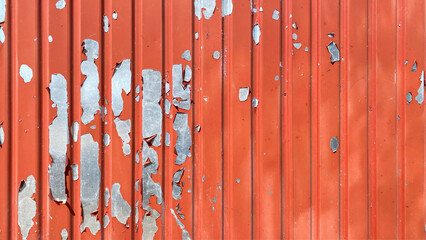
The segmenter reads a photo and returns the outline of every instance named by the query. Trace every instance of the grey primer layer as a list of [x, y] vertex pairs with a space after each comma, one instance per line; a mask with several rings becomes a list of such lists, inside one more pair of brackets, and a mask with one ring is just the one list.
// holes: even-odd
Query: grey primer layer
[[335, 153], [337, 150], [339, 146], [339, 143], [337, 137], [333, 137], [330, 142], [330, 147], [333, 153]]
[[129, 141], [130, 143], [130, 135], [129, 135], [131, 128], [131, 120], [129, 119], [125, 121], [120, 120], [118, 117], [114, 119], [114, 121], [116, 128], [118, 134], [122, 140], [123, 146], [122, 145], [123, 153], [126, 155], [130, 155], [131, 151]]
[[[143, 143], [142, 159], [143, 159], [142, 165], [143, 163], [143, 169], [142, 173], [143, 177], [142, 179], [143, 183], [143, 200], [142, 205], [143, 209], [148, 210], [152, 210], [148, 205], [150, 201], [151, 196], [155, 195], [157, 199], [157, 204], [162, 204], [162, 195], [161, 184], [154, 182], [151, 176], [152, 174], [156, 174], [159, 166], [157, 153], [154, 149], [149, 147], [145, 140]], [[150, 163], [147, 163], [148, 159], [150, 160]]]
[[183, 190], [181, 186], [179, 185], [184, 172], [184, 169], [179, 169], [181, 170], [176, 171], [173, 176], [173, 182], [172, 197], [176, 200], [182, 199], [181, 198], [181, 194]]
[[157, 220], [160, 216], [160, 213], [154, 209], [150, 212], [147, 211], [144, 216], [143, 219], [142, 223], [143, 229], [142, 238], [143, 240], [148, 239], [154, 239], [155, 234], [158, 230], [158, 228], [156, 222], [156, 218]]
[[106, 208], [109, 204], [110, 192], [108, 188], [105, 188], [104, 196], [105, 204]]
[[185, 240], [189, 240], [191, 239], [189, 233], [185, 228], [184, 224], [179, 220], [173, 209], [170, 209], [170, 210], [176, 221], [178, 226], [181, 228], [182, 232], [182, 239]]
[[272, 15], [272, 19], [277, 20], [279, 20], [279, 11], [275, 9]]
[[233, 5], [232, 0], [222, 0], [222, 17], [228, 16], [228, 15], [232, 14], [233, 9]]
[[74, 142], [77, 142], [78, 140], [79, 124], [78, 122], [74, 122], [71, 127], [71, 132], [73, 139]]
[[335, 42], [330, 42], [328, 46], [327, 47], [328, 50], [331, 56], [330, 57], [330, 62], [333, 63], [339, 61], [340, 61], [340, 53], [338, 48]]
[[256, 45], [259, 44], [261, 32], [260, 27], [257, 23], [256, 25], [254, 25], [252, 32], [252, 36], [254, 41]]
[[177, 133], [177, 138], [175, 148], [177, 155], [176, 159], [175, 164], [181, 165], [182, 164], [186, 161], [186, 158], [191, 156], [190, 147], [192, 142], [191, 137], [191, 133], [190, 129], [188, 125], [188, 114], [184, 113], [177, 113], [174, 120], [173, 124], [173, 128]]
[[420, 104], [422, 104], [424, 100], [424, 72], [423, 70], [420, 78], [421, 83], [417, 92], [418, 92], [417, 97], [416, 95], [415, 100]]
[[202, 12], [203, 14], [205, 19], [210, 19], [210, 18], [213, 14], [215, 10], [216, 4], [216, 0], [195, 0], [194, 3], [195, 14], [199, 21], [202, 17]]
[[99, 43], [91, 39], [87, 39], [83, 41], [83, 52], [86, 56], [87, 60], [82, 61], [81, 66], [81, 70], [82, 74], [86, 76], [86, 78], [81, 88], [81, 106], [83, 110], [83, 113], [81, 118], [82, 122], [86, 125], [92, 121], [96, 113], [100, 108], [99, 103], [100, 97], [98, 85], [99, 85], [99, 76], [97, 67], [94, 60], [98, 58], [99, 48]]
[[60, 0], [56, 2], [56, 7], [57, 9], [61, 9], [65, 8], [66, 4], [65, 0]]
[[408, 92], [406, 95], [407, 104], [410, 104], [412, 100], [412, 96], [411, 92]]
[[80, 231], [83, 232], [87, 227], [94, 236], [100, 229], [100, 223], [95, 215], [91, 215], [98, 211], [99, 194], [100, 186], [100, 172], [98, 159], [99, 155], [99, 147], [98, 143], [93, 140], [93, 136], [90, 134], [85, 134], [81, 136], [81, 180], [80, 184], [81, 190], [80, 194], [82, 210], [83, 220], [80, 227]]
[[19, 191], [18, 196], [18, 224], [20, 228], [23, 239], [27, 239], [30, 230], [35, 223], [31, 220], [35, 217], [37, 208], [36, 202], [32, 197], [36, 192], [36, 179], [31, 175], [27, 177], [26, 181], [22, 181]]
[[131, 212], [131, 207], [123, 198], [120, 191], [120, 184], [118, 183], [114, 183], [111, 189], [111, 213], [112, 217], [116, 217], [118, 221], [124, 225], [126, 225], [127, 221], [127, 220], [130, 216]]
[[186, 50], [182, 53], [181, 58], [182, 58], [186, 60], [187, 61], [191, 61], [191, 55], [190, 50]]
[[49, 184], [52, 196], [55, 201], [65, 203], [67, 200], [65, 181], [65, 168], [67, 156], [66, 157], [67, 149], [67, 144], [69, 141], [68, 116], [67, 109], [68, 111], [67, 83], [66, 79], [60, 74], [52, 74], [51, 81], [49, 86], [50, 92], [50, 97], [57, 109], [57, 115], [49, 127], [49, 153], [52, 159], [52, 164], [49, 170]]
[[6, 5], [6, 0], [0, 0], [0, 23], [4, 23], [5, 21]]
[[2, 26], [0, 26], [0, 42], [3, 43], [5, 42], [5, 34]]
[[124, 90], [126, 94], [129, 94], [131, 89], [131, 76], [130, 63], [130, 59], [126, 59], [119, 63], [115, 68], [111, 83], [112, 85], [112, 96], [111, 105], [113, 113], [115, 117], [120, 116], [123, 109], [123, 105], [122, 92]]
[[159, 102], [161, 99], [162, 81], [160, 72], [150, 69], [146, 69], [142, 71], [143, 83], [143, 97], [142, 101], [143, 121], [143, 125], [142, 134], [144, 139], [150, 138], [156, 135], [153, 145], [157, 146], [161, 145], [162, 121], [162, 110]]
[[72, 171], [72, 175], [73, 181], [75, 181], [79, 179], [79, 169], [77, 164], [72, 164], [71, 167]]

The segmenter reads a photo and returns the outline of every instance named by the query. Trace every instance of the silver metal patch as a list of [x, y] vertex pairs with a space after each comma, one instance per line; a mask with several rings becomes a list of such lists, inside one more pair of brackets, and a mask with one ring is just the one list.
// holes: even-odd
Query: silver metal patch
[[115, 67], [113, 76], [111, 82], [112, 86], [112, 94], [111, 107], [115, 117], [119, 117], [123, 109], [123, 105], [122, 92], [124, 90], [126, 94], [129, 94], [131, 89], [131, 77], [132, 75], [130, 67], [130, 59], [125, 59], [119, 64]]
[[216, 0], [195, 0], [194, 3], [194, 8], [195, 14], [199, 21], [202, 17], [202, 12], [203, 14], [205, 19], [210, 19], [214, 12], [216, 7]]
[[126, 225], [127, 221], [127, 220], [130, 216], [131, 212], [131, 207], [123, 198], [120, 191], [120, 187], [121, 187], [119, 183], [114, 183], [111, 189], [111, 215], [112, 217], [116, 217], [118, 221], [124, 225]]
[[19, 189], [18, 198], [18, 224], [20, 228], [23, 239], [27, 239], [30, 230], [34, 224], [33, 220], [31, 220], [35, 217], [37, 208], [36, 201], [32, 197], [36, 192], [36, 180], [31, 174], [26, 180], [22, 181]]
[[24, 81], [26, 83], [30, 82], [32, 80], [33, 76], [33, 72], [31, 68], [27, 65], [26, 64], [22, 64], [19, 71], [20, 75]]
[[192, 143], [191, 137], [191, 133], [190, 129], [188, 125], [188, 114], [184, 113], [177, 113], [174, 120], [173, 124], [173, 128], [177, 133], [177, 138], [175, 148], [177, 155], [175, 162], [175, 164], [179, 165], [183, 164], [186, 160], [186, 158], [191, 156], [190, 148]]
[[80, 68], [82, 73], [86, 78], [81, 87], [81, 106], [83, 110], [81, 118], [82, 122], [86, 125], [91, 122], [94, 118], [94, 116], [100, 108], [99, 103], [100, 98], [99, 87], [99, 75], [97, 67], [94, 60], [98, 58], [99, 50], [99, 46], [98, 42], [90, 39], [83, 40], [83, 52], [86, 56], [87, 60], [82, 61]]
[[257, 24], [255, 24], [252, 31], [252, 36], [255, 43], [257, 45], [259, 44], [261, 32], [260, 26]]

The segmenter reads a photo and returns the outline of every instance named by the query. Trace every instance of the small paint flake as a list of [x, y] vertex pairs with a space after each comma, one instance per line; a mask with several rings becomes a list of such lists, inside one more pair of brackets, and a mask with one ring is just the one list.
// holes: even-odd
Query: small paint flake
[[242, 102], [246, 101], [248, 98], [249, 92], [250, 92], [248, 87], [242, 87], [244, 88], [240, 88], [239, 91], [239, 100]]
[[60, 0], [56, 2], [56, 7], [57, 9], [61, 9], [65, 8], [66, 4], [65, 0]]
[[302, 45], [301, 43], [293, 43], [293, 45], [296, 49], [300, 49]]
[[259, 12], [263, 12], [263, 8], [261, 6], [259, 9]]
[[308, 53], [309, 49], [306, 45], [305, 50], [306, 53], [307, 51]]
[[330, 147], [333, 153], [337, 153], [336, 152], [339, 146], [339, 143], [337, 137], [333, 137], [330, 141]]
[[64, 228], [63, 230], [62, 228], [61, 235], [61, 240], [67, 240], [68, 238], [68, 231]]
[[252, 100], [252, 106], [256, 108], [257, 107], [259, 103], [258, 99], [254, 97]]
[[198, 40], [199, 38], [199, 34], [200, 33], [196, 32], [195, 32], [194, 36], [195, 34], [195, 39]]
[[410, 92], [408, 92], [406, 96], [407, 104], [410, 104], [412, 100], [412, 93]]
[[112, 18], [115, 20], [117, 20], [118, 16], [117, 12], [115, 10], [112, 15]]
[[220, 53], [219, 51], [214, 51], [213, 56], [214, 59], [219, 59], [221, 54]]
[[257, 45], [259, 44], [261, 32], [260, 26], [257, 24], [255, 24], [252, 31], [252, 36], [255, 43]]
[[298, 38], [297, 34], [295, 32], [294, 34], [293, 32], [292, 37], [293, 40], [297, 40]]
[[23, 239], [27, 239], [30, 230], [34, 225], [33, 219], [36, 215], [37, 206], [36, 202], [33, 197], [36, 192], [36, 179], [31, 175], [27, 177], [27, 179], [22, 181], [19, 188], [18, 199], [18, 224], [20, 228]]
[[0, 42], [3, 43], [5, 42], [5, 35], [4, 30], [2, 26], [0, 26]]
[[187, 61], [191, 61], [191, 55], [190, 50], [186, 50], [182, 53], [181, 58], [182, 58], [186, 60]]
[[327, 47], [328, 50], [330, 54], [330, 61], [333, 65], [334, 63], [335, 62], [340, 61], [340, 53], [338, 48], [335, 42], [330, 42]]
[[6, 9], [6, 0], [0, 0], [0, 23], [4, 23], [5, 19]]
[[272, 15], [272, 19], [277, 20], [279, 20], [279, 11], [275, 9]]
[[297, 30], [298, 28], [296, 22], [293, 22], [292, 25], [293, 28]]
[[53, 42], [53, 38], [50, 34], [48, 37], [48, 40], [50, 43]]
[[4, 131], [2, 126], [0, 126], [0, 147], [2, 147], [4, 143], [5, 139]]
[[417, 92], [418, 92], [418, 94], [415, 98], [416, 101], [420, 104], [422, 104], [424, 100], [424, 72], [423, 70], [420, 78], [420, 82], [421, 81], [419, 88]]
[[222, 17], [224, 17], [232, 14], [233, 9], [233, 5], [232, 0], [222, 0]]
[[31, 68], [27, 65], [26, 64], [22, 64], [20, 68], [20, 75], [24, 81], [26, 83], [30, 82], [33, 77], [33, 72]]
[[335, 34], [336, 33], [332, 32], [328, 34], [328, 37], [333, 38], [334, 38]]
[[274, 79], [276, 81], [280, 80], [279, 79], [279, 76], [277, 74]]
[[241, 180], [237, 178], [236, 181], [238, 183], [240, 183]]
[[103, 17], [103, 21], [104, 25], [103, 28], [104, 32], [108, 32], [109, 30], [109, 20], [107, 16], [105, 14]]
[[195, 128], [196, 131], [199, 132], [200, 132], [201, 128], [200, 124], [199, 126], [198, 124]]
[[415, 61], [412, 68], [411, 72], [413, 72], [417, 71], [417, 61]]
[[199, 21], [200, 20], [201, 20], [203, 14], [205, 19], [210, 19], [214, 12], [216, 7], [216, 0], [194, 0], [194, 12]]

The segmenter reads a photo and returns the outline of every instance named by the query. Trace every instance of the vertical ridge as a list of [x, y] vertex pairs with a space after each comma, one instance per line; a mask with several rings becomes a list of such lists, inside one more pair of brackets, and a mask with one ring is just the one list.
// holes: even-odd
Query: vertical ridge
[[[70, 32], [71, 30], [70, 38], [71, 46], [70, 50], [71, 62], [71, 81], [72, 81], [70, 93], [72, 103], [70, 107], [70, 111], [72, 122], [78, 122], [81, 126], [80, 115], [81, 117], [80, 90], [81, 75], [80, 71], [81, 49], [81, 15], [80, 11], [81, 7], [81, 0], [73, 0], [70, 4], [70, 25], [71, 23]], [[72, 228], [70, 235], [72, 239], [78, 240], [81, 239], [80, 229], [81, 217], [82, 216], [80, 195], [80, 178], [76, 181], [72, 181], [72, 190], [73, 194], [71, 197], [71, 202], [75, 215], [71, 224]], [[72, 142], [71, 159], [72, 163], [80, 166], [80, 159], [81, 141]], [[81, 131], [78, 131], [78, 137], [80, 140]]]
[[48, 0], [40, 0], [40, 33], [39, 37], [41, 44], [41, 54], [39, 55], [40, 69], [41, 94], [42, 100], [41, 109], [42, 107], [42, 124], [41, 129], [42, 133], [42, 137], [41, 141], [42, 145], [42, 155], [41, 174], [42, 178], [40, 184], [42, 194], [41, 199], [42, 204], [41, 208], [42, 216], [41, 225], [42, 239], [49, 239], [49, 222], [50, 213], [49, 204], [50, 202], [48, 197], [50, 192], [49, 183], [48, 168], [50, 161], [48, 150], [49, 143], [48, 132], [49, 108], [50, 106], [48, 93], [45, 88], [49, 86], [49, 47], [47, 38], [49, 35], [49, 7]]
[[377, 108], [376, 91], [376, 56], [377, 52], [376, 45], [377, 44], [376, 37], [376, 18], [377, 14], [376, 5], [377, 4], [376, 0], [369, 0], [368, 19], [368, 67], [369, 65], [368, 74], [368, 109], [367, 107], [368, 115], [368, 171], [369, 185], [368, 183], [369, 191], [368, 203], [369, 211], [369, 238], [376, 239], [377, 237], [377, 196], [376, 155], [376, 123], [377, 113], [376, 106]]
[[[8, 9], [10, 14], [8, 21], [9, 36], [8, 47], [8, 57], [9, 61], [8, 68], [10, 86], [9, 92], [10, 100], [9, 111], [10, 115], [9, 119], [10, 125], [10, 140], [11, 144], [9, 144], [9, 184], [9, 196], [10, 230], [10, 239], [16, 239], [18, 232], [17, 225], [18, 227], [18, 209], [17, 205], [18, 199], [18, 161], [13, 161], [18, 158], [17, 143], [18, 145], [17, 136], [18, 113], [17, 106], [18, 95], [17, 86], [18, 82], [17, 69], [17, 29], [17, 2], [9, 2], [9, 7]], [[42, 225], [45, 219], [43, 215], [42, 220]], [[42, 156], [41, 161], [43, 160], [43, 154]], [[43, 166], [43, 161], [41, 165]]]

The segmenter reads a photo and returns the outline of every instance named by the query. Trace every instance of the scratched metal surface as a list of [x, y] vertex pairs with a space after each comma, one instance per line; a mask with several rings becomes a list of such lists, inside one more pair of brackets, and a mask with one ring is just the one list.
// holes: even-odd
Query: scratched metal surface
[[424, 1], [398, 0], [186, 0], [182, 1], [162, 0], [89, 0], [0, 0], [0, 239], [337, 239], [366, 239], [425, 238], [425, 128], [424, 89], [426, 6]]

